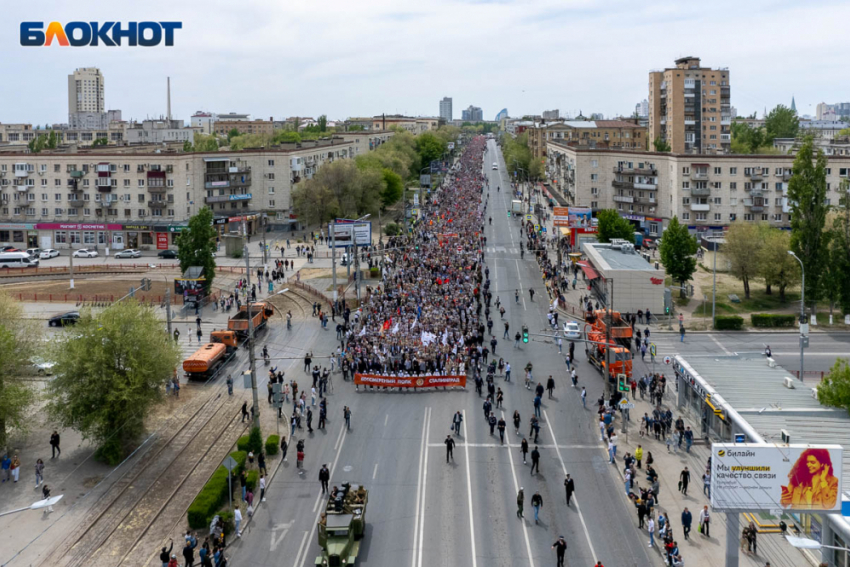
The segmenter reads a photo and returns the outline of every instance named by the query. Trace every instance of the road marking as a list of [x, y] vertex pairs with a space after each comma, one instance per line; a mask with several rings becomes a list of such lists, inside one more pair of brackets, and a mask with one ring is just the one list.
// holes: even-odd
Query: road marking
[[[479, 448], [495, 448], [507, 446], [513, 448], [518, 448], [522, 445], [515, 443], [498, 444], [494, 443], [469, 443], [457, 442], [456, 446]], [[559, 445], [556, 447], [563, 449], [598, 449], [598, 445]], [[444, 447], [444, 443], [429, 443], [428, 447], [433, 448]], [[543, 448], [556, 448], [555, 444], [537, 444], [538, 447]]]
[[[522, 527], [530, 566], [534, 567], [534, 563], [533, 556], [530, 545], [530, 541], [528, 535], [528, 530], [527, 525], [524, 519], [522, 519]], [[519, 490], [519, 486], [516, 474], [510, 447], [508, 447], [509, 460], [515, 491], [518, 495]], [[504, 410], [500, 413], [503, 420], [504, 418]]]
[[428, 409], [427, 407], [423, 418], [422, 437], [420, 444], [420, 458], [418, 470], [415, 516], [413, 548], [412, 567], [417, 567], [417, 543], [419, 531], [419, 509], [421, 497], [422, 479], [422, 466], [424, 462], [424, 457], [425, 453], [428, 416]]
[[302, 558], [302, 552], [306, 558], [305, 543], [307, 539], [308, 535], [308, 531], [305, 531], [302, 537], [295, 563], [297, 565]]
[[389, 418], [388, 414], [385, 415], [385, 420], [384, 425], [386, 428], [388, 421], [388, 416]]
[[[469, 455], [468, 444], [464, 444], [466, 468], [466, 472], [468, 495], [468, 500], [469, 518], [471, 539], [472, 567], [477, 567], [477, 561], [475, 543], [475, 536], [473, 512], [471, 478], [471, 469]], [[463, 414], [463, 418], [464, 438], [467, 438], [467, 424], [466, 413], [464, 409]]]
[[[282, 524], [275, 524], [272, 530], [270, 546], [270, 552], [274, 552], [279, 544], [284, 538], [287, 534], [293, 523], [293, 521]], [[275, 537], [275, 533], [279, 530], [282, 530], [279, 537]]]
[[345, 428], [342, 428], [339, 435], [334, 447], [334, 450], [337, 450], [342, 440], [344, 429]]
[[[573, 495], [576, 504], [576, 508], [589, 546], [594, 560], [597, 564], [599, 561], [592, 543], [587, 525], [580, 509], [578, 499]], [[556, 441], [555, 443], [555, 447], [558, 458], [562, 466], [562, 469], [565, 475], [567, 470], [559, 448]], [[554, 442], [555, 439], [552, 423], [548, 417], [546, 410], [543, 410], [544, 416], [549, 427]]]
[[375, 463], [375, 464], [372, 477], [373, 481], [376, 477], [378, 467], [378, 463]]
[[528, 310], [525, 302], [524, 291], [522, 284], [522, 277], [520, 273], [518, 260], [515, 260], [517, 269], [519, 286], [520, 296], [522, 299], [524, 310]]
[[712, 335], [708, 335], [711, 340], [727, 355], [732, 355], [733, 353], [729, 351], [726, 347], [722, 345], [718, 339]]
[[[419, 531], [418, 567], [422, 567], [422, 563], [424, 544], [424, 527], [425, 523], [424, 519], [426, 504], [427, 471], [428, 461], [428, 453], [427, 449], [424, 453], [424, 460], [422, 482], [422, 497], [419, 527]], [[425, 431], [425, 435], [424, 446], [427, 447], [428, 441], [428, 436], [431, 418], [431, 408], [429, 407], [427, 411], [427, 420], [428, 424]]]

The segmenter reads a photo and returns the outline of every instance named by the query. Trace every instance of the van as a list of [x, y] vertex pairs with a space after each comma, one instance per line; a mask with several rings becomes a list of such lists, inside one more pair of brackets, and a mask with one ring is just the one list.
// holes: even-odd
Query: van
[[27, 252], [13, 252], [9, 253], [4, 253], [0, 254], [0, 269], [9, 268], [19, 268], [38, 267], [39, 261], [40, 260], [32, 258]]

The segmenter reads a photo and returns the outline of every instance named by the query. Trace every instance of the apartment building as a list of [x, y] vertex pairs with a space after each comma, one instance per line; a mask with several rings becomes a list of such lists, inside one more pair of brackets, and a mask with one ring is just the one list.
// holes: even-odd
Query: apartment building
[[[827, 156], [850, 156], [850, 136], [837, 136], [834, 138], [814, 138], [813, 143], [815, 148], [821, 150]], [[803, 138], [776, 138], [773, 143], [773, 147], [786, 154], [796, 154], [803, 142]]]
[[430, 130], [436, 130], [443, 121], [440, 117], [407, 117], [400, 115], [380, 115], [372, 118], [372, 131], [386, 131], [393, 127], [399, 127], [410, 132], [415, 135], [423, 133]]
[[483, 110], [479, 107], [471, 105], [466, 109], [462, 110], [462, 121], [479, 122], [483, 121]]
[[675, 67], [649, 73], [649, 134], [651, 142], [660, 137], [667, 141], [674, 153], [692, 153], [703, 154], [728, 152], [731, 142], [730, 74], [728, 69], [714, 69], [702, 67], [698, 57], [683, 57], [675, 61]]
[[174, 246], [176, 234], [185, 228], [190, 217], [205, 205], [214, 211], [216, 228], [223, 234], [229, 231], [231, 224], [247, 219], [249, 231], [256, 231], [264, 214], [271, 225], [292, 225], [298, 222], [291, 209], [291, 191], [299, 183], [312, 177], [318, 168], [337, 159], [347, 159], [353, 156], [355, 142], [334, 138], [300, 144], [286, 144], [274, 149], [203, 153], [186, 153], [179, 151], [128, 152], [126, 148], [102, 148], [74, 153], [43, 152], [38, 154], [0, 155], [0, 243], [20, 246], [64, 249], [90, 247], [164, 249]]
[[[572, 205], [590, 207], [595, 211], [602, 209], [615, 209], [646, 234], [658, 236], [672, 217], [676, 216], [693, 231], [727, 228], [734, 221], [764, 221], [781, 228], [790, 228], [790, 211], [787, 194], [794, 159], [794, 155], [701, 155], [578, 148], [558, 141], [550, 141], [547, 146], [546, 171], [550, 182], [561, 190]], [[827, 203], [838, 204], [840, 182], [847, 180], [850, 169], [850, 156], [833, 156], [828, 158], [827, 180], [828, 188]]]
[[447, 122], [451, 122], [453, 115], [452, 102], [453, 102], [451, 97], [444, 97], [439, 103], [439, 116]]
[[230, 131], [235, 129], [240, 135], [245, 134], [257, 134], [274, 135], [274, 122], [261, 120], [224, 120], [220, 118], [214, 123], [213, 128], [214, 133], [220, 136], [227, 136]]
[[528, 134], [528, 144], [535, 158], [542, 158], [546, 156], [546, 149], [548, 141], [553, 140], [561, 141], [580, 147], [647, 150], [647, 129], [633, 122], [622, 120], [599, 120], [597, 121], [572, 121], [538, 122], [525, 130]]
[[352, 153], [355, 157], [362, 154], [367, 153], [376, 149], [381, 145], [387, 142], [394, 134], [392, 131], [355, 131], [351, 132], [341, 132], [334, 134], [334, 136], [352, 144]]

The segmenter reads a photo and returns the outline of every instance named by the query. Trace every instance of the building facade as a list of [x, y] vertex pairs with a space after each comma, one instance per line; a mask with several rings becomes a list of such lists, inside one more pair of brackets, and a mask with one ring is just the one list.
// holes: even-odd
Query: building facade
[[651, 142], [660, 137], [667, 142], [674, 153], [725, 153], [729, 151], [731, 140], [730, 76], [728, 69], [714, 69], [702, 67], [698, 57], [686, 57], [675, 60], [676, 67], [649, 73], [649, 134]]
[[543, 111], [542, 116], [543, 119], [548, 120], [555, 120], [559, 119], [559, 111], [560, 110], [557, 109], [553, 110], [547, 110]]
[[451, 122], [453, 118], [452, 98], [448, 97], [444, 97], [439, 104], [439, 116], [447, 122]]
[[557, 140], [572, 144], [579, 147], [629, 149], [647, 150], [647, 129], [633, 122], [622, 120], [600, 120], [598, 121], [571, 121], [545, 122], [535, 123], [533, 127], [527, 129], [529, 146], [535, 158], [544, 158], [546, 154], [547, 143], [551, 140]]
[[229, 132], [235, 129], [240, 135], [245, 134], [253, 134], [274, 135], [274, 124], [272, 121], [256, 120], [223, 120], [219, 119], [214, 123], [213, 130], [216, 135], [223, 136], [227, 136]]
[[141, 122], [132, 122], [126, 126], [125, 137], [128, 144], [158, 144], [163, 143], [193, 141], [195, 132], [200, 132], [200, 128], [186, 127], [183, 120], [156, 119], [158, 120], [145, 120]]
[[[701, 155], [578, 148], [559, 141], [548, 141], [546, 157], [546, 173], [551, 183], [560, 190], [572, 205], [590, 207], [595, 211], [602, 209], [616, 209], [639, 229], [651, 236], [659, 236], [673, 215], [695, 232], [711, 229], [724, 229], [735, 221], [754, 222], [763, 221], [780, 228], [789, 228], [791, 210], [786, 196], [794, 159], [794, 155]], [[827, 204], [838, 204], [840, 183], [848, 180], [850, 156], [833, 156], [828, 158], [827, 175]]]
[[352, 144], [351, 152], [354, 157], [373, 151], [386, 142], [393, 136], [393, 132], [389, 131], [356, 131], [352, 132], [343, 132], [335, 133], [334, 136]]
[[268, 216], [270, 225], [293, 226], [298, 222], [291, 209], [291, 191], [325, 164], [354, 156], [355, 141], [334, 139], [285, 145], [279, 149], [202, 153], [186, 153], [179, 151], [121, 152], [122, 148], [72, 153], [42, 152], [38, 154], [0, 155], [0, 243], [18, 246], [62, 249], [92, 247], [162, 249], [174, 246], [174, 238], [200, 208], [206, 206], [213, 210], [217, 227], [223, 235], [232, 224], [247, 219], [252, 233], [263, 214]]
[[91, 67], [89, 68], [77, 68], [68, 78], [68, 109], [69, 115], [79, 112], [86, 113], [106, 113], [104, 93], [105, 93], [104, 78], [98, 68]]
[[398, 127], [408, 131], [415, 135], [423, 133], [430, 130], [436, 130], [439, 126], [442, 120], [440, 117], [407, 117], [399, 115], [380, 115], [372, 118], [372, 131], [386, 131], [393, 127]]
[[462, 121], [477, 122], [483, 121], [483, 110], [479, 107], [474, 106], [470, 105], [468, 108], [462, 111]]

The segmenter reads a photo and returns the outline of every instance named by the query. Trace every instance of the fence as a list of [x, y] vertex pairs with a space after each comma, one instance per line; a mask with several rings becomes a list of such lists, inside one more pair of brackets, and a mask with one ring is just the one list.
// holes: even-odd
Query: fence
[[[10, 296], [22, 302], [59, 303], [74, 303], [78, 305], [91, 304], [111, 304], [124, 295], [104, 294], [52, 293], [15, 293]], [[137, 301], [154, 305], [162, 305], [165, 300], [164, 295], [155, 295], [136, 291], [134, 297]], [[183, 305], [183, 297], [172, 293], [171, 298], [171, 305]], [[205, 299], [207, 302], [217, 300], [219, 295], [215, 293]]]
[[[821, 382], [825, 375], [825, 371], [804, 371], [803, 376], [801, 380], [805, 383], [806, 382]], [[800, 370], [794, 371], [796, 377], [800, 380]]]
[[[118, 272], [139, 273], [154, 270], [180, 270], [179, 264], [107, 264], [74, 266], [74, 275], [101, 273], [114, 273]], [[60, 275], [70, 275], [69, 267], [48, 267], [13, 269], [6, 269], [0, 270], [0, 279], [5, 277], [9, 278], [27, 276]], [[234, 266], [216, 266], [216, 273], [244, 273], [246, 267]]]

